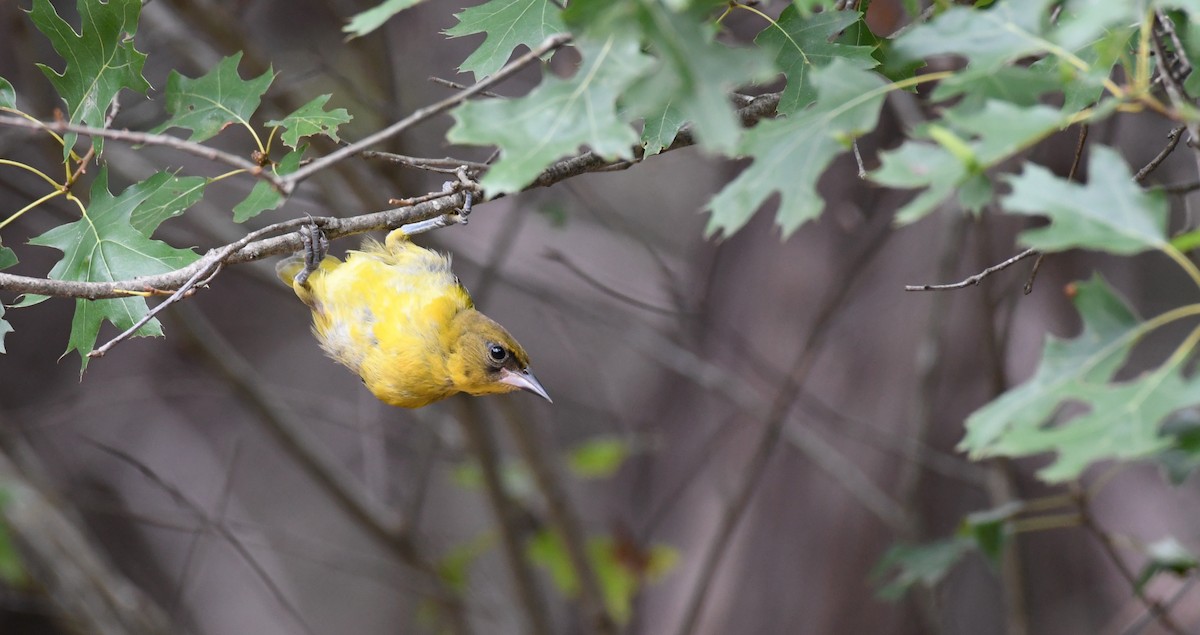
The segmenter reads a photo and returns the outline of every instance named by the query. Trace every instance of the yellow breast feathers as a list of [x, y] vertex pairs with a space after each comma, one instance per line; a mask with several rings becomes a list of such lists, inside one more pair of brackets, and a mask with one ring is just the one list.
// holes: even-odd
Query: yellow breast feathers
[[313, 311], [313, 330], [322, 348], [334, 359], [356, 372], [374, 395], [388, 404], [404, 407], [420, 407], [458, 392], [484, 394], [526, 389], [549, 399], [528, 369], [528, 357], [506, 330], [474, 309], [471, 298], [451, 270], [449, 257], [413, 244], [400, 229], [389, 234], [384, 244], [368, 239], [360, 250], [349, 252], [345, 262], [323, 253], [323, 238], [307, 241], [318, 245], [307, 252], [309, 275], [304, 276], [306, 254], [298, 254], [279, 263], [278, 274]]

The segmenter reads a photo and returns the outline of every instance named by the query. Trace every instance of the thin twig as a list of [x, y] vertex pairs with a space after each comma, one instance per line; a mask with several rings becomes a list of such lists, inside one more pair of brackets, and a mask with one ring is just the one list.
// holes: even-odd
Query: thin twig
[[279, 604], [303, 630], [311, 635], [315, 633], [299, 611], [291, 602], [262, 565], [228, 526], [209, 517], [200, 505], [194, 502], [176, 486], [168, 482], [147, 465], [124, 451], [85, 436], [82, 438], [101, 451], [132, 467], [161, 489], [178, 505], [188, 510], [202, 526], [213, 530], [225, 540], [251, 569]]
[[441, 173], [448, 173], [453, 174], [458, 168], [464, 166], [480, 170], [488, 168], [488, 164], [447, 157], [439, 159], [409, 156], [379, 151], [365, 150], [361, 156], [365, 159], [377, 159]]
[[544, 258], [562, 265], [570, 272], [587, 284], [601, 292], [612, 297], [617, 300], [630, 306], [662, 315], [678, 316], [682, 314], [675, 308], [658, 306], [632, 297], [607, 285], [593, 277], [581, 267], [572, 262], [565, 254], [555, 249], [547, 249], [544, 254]]
[[992, 274], [1007, 268], [1028, 257], [1039, 253], [1034, 249], [1030, 248], [996, 265], [989, 267], [978, 273], [956, 283], [932, 285], [905, 285], [905, 291], [925, 291], [957, 289], [979, 284], [986, 278]]
[[1147, 177], [1162, 164], [1167, 157], [1174, 151], [1186, 127], [1181, 125], [1174, 128], [1167, 135], [1168, 142], [1160, 152], [1148, 163], [1139, 170], [1134, 177], [1134, 181], [1138, 183], [1144, 182]]
[[[198, 269], [206, 267], [208, 263], [202, 259], [186, 267], [167, 273], [110, 282], [94, 282], [55, 280], [0, 272], [0, 290], [19, 293], [94, 300], [126, 297], [148, 293], [171, 293], [186, 283]], [[291, 220], [269, 226], [263, 230], [280, 231], [311, 223], [319, 225], [330, 240], [373, 231], [388, 229], [446, 214], [464, 205], [464, 196], [460, 193], [434, 192], [421, 197], [402, 200], [397, 208], [350, 217], [325, 216]], [[293, 232], [274, 238], [251, 241], [221, 261], [222, 266], [240, 264], [294, 252], [303, 247], [298, 233]], [[526, 190], [548, 186], [579, 175], [596, 171], [610, 164], [590, 151], [557, 162], [548, 167]], [[750, 125], [773, 114], [781, 94], [773, 93], [756, 97], [751, 104], [739, 111], [743, 124]], [[686, 128], [664, 152], [690, 146], [695, 142]]]
[[449, 631], [462, 635], [469, 632], [461, 599], [445, 584], [435, 565], [425, 560], [404, 523], [368, 496], [355, 478], [300, 426], [299, 420], [281, 400], [265, 388], [253, 369], [237, 350], [200, 316], [184, 304], [174, 314], [204, 355], [229, 382], [256, 413], [257, 418], [304, 471], [365, 531], [399, 560], [421, 574], [422, 580], [448, 622]]
[[1081, 492], [1075, 497], [1082, 526], [1098, 540], [1103, 550], [1135, 595], [1166, 630], [1176, 635], [1186, 635], [1187, 631], [1178, 625], [1161, 603], [1145, 595], [1134, 572], [1128, 567], [1121, 557], [1111, 535], [1100, 527], [1092, 512], [1087, 492]]
[[[210, 267], [210, 259], [202, 258], [190, 265], [168, 273], [110, 282], [89, 282], [45, 279], [4, 273], [0, 271], [0, 290], [24, 293], [95, 300], [174, 291], [187, 282], [199, 270]], [[330, 240], [375, 230], [388, 229], [449, 213], [463, 204], [464, 198], [461, 193], [441, 193], [435, 198], [421, 203], [353, 217], [307, 217], [280, 222], [259, 230], [256, 235], [291, 229], [308, 224], [319, 225]], [[302, 245], [299, 233], [294, 231], [281, 236], [252, 240], [235, 249], [219, 262], [223, 265], [239, 264], [300, 250]], [[210, 251], [223, 253], [228, 246], [243, 243], [244, 239]]]
[[739, 473], [742, 477], [718, 521], [716, 532], [701, 558], [700, 570], [691, 593], [686, 602], [677, 635], [691, 635], [695, 630], [717, 570], [727, 550], [734, 532], [740, 523], [766, 470], [769, 461], [780, 440], [790, 412], [798, 395], [802, 392], [824, 342], [824, 337], [838, 311], [842, 307], [867, 263], [890, 234], [890, 220], [882, 216], [882, 227], [865, 245], [848, 266], [849, 273], [840, 277], [844, 282], [836, 287], [825, 301], [776, 394], [765, 416], [761, 419], [764, 429], [749, 460]]
[[[466, 90], [467, 86], [463, 84], [434, 76], [429, 76], [428, 80], [433, 83], [445, 86], [457, 90]], [[477, 94], [481, 96], [498, 99], [505, 99], [505, 96], [494, 92], [484, 90], [486, 91], [479, 91]]]
[[572, 39], [571, 34], [561, 33], [551, 36], [525, 54], [514, 60], [492, 75], [449, 97], [419, 109], [403, 119], [383, 129], [317, 160], [282, 178], [282, 190], [286, 193], [292, 192], [297, 184], [313, 174], [348, 157], [359, 153], [367, 148], [390, 138], [412, 126], [447, 110], [489, 87], [502, 81], [529, 64], [538, 60], [544, 55], [569, 43]]
[[[1168, 65], [1169, 56], [1159, 37], [1150, 37], [1154, 51], [1156, 63], [1159, 68], [1159, 73], [1174, 109], [1179, 113], [1184, 113], [1194, 107], [1186, 92]], [[1182, 115], [1178, 115], [1185, 119], [1184, 125], [1189, 135], [1189, 145], [1193, 151], [1193, 156], [1196, 162], [1198, 170], [1200, 170], [1200, 123], [1193, 118]], [[1166, 28], [1169, 20], [1161, 9], [1155, 11], [1155, 21]]]
[[[1155, 619], [1154, 612], [1148, 609], [1121, 631], [1119, 635], [1136, 635], [1142, 631], [1145, 627]], [[1165, 602], [1161, 603], [1162, 607], [1168, 610], [1179, 602], [1195, 585], [1199, 580], [1193, 575], [1177, 589], [1175, 593]]]
[[45, 129], [59, 133], [71, 132], [91, 137], [98, 137], [138, 145], [151, 145], [167, 147], [210, 160], [246, 170], [246, 172], [271, 184], [276, 190], [283, 191], [284, 182], [272, 172], [249, 160], [212, 147], [163, 134], [155, 134], [136, 131], [99, 128], [62, 121], [32, 121], [19, 117], [7, 115], [0, 115], [0, 126], [6, 126], [37, 130]]

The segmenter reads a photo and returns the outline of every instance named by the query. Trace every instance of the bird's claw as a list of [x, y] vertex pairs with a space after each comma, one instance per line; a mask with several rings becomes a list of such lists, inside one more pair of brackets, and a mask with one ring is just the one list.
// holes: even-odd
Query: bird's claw
[[295, 283], [303, 287], [305, 286], [310, 275], [318, 268], [328, 252], [329, 242], [323, 231], [315, 224], [301, 226], [299, 232], [303, 247], [304, 259], [304, 267], [295, 275]]

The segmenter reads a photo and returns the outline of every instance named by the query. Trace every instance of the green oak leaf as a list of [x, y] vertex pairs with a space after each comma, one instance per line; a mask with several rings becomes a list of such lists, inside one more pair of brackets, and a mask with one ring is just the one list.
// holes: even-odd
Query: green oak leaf
[[[254, 217], [265, 211], [275, 209], [284, 202], [285, 197], [271, 186], [267, 181], [259, 180], [246, 198], [233, 208], [235, 222], [241, 223]], [[302, 144], [296, 149], [286, 155], [272, 168], [278, 176], [282, 176], [296, 171], [307, 148], [307, 144]]]
[[649, 114], [645, 116], [643, 129], [641, 137], [645, 157], [656, 155], [674, 142], [679, 132], [687, 122], [680, 108], [676, 106], [673, 100], [668, 100], [661, 105], [659, 114]]
[[[35, 0], [29, 14], [36, 27], [49, 39], [56, 52], [68, 62], [61, 74], [45, 64], [37, 64], [66, 103], [70, 122], [99, 128], [104, 127], [107, 110], [119, 92], [126, 88], [144, 94], [150, 86], [141, 73], [146, 56], [135, 49], [133, 39], [137, 29], [141, 5], [140, 0], [109, 0], [103, 3], [92, 0], [78, 0], [77, 7], [82, 26], [78, 33], [58, 15], [50, 0]], [[65, 137], [64, 157], [69, 154], [77, 136], [73, 132]], [[97, 136], [91, 141], [96, 152], [102, 151], [103, 140]]]
[[1059, 251], [1078, 248], [1099, 250], [1124, 255], [1166, 247], [1168, 243], [1167, 226], [1168, 203], [1162, 191], [1145, 191], [1133, 182], [1130, 170], [1117, 151], [1103, 146], [1094, 146], [1091, 150], [1088, 165], [1088, 183], [1084, 185], [1062, 179], [1040, 166], [1028, 164], [1021, 175], [1008, 178], [1013, 190], [1002, 200], [1006, 210], [1018, 214], [1047, 216], [1052, 221], [1049, 225], [1025, 231], [1018, 237], [1022, 243], [1042, 251]]
[[424, 0], [387, 0], [372, 8], [361, 12], [353, 16], [347, 25], [343, 26], [343, 31], [349, 34], [348, 38], [360, 37], [369, 34], [381, 26], [394, 15], [417, 4]]
[[274, 72], [269, 70], [259, 77], [249, 80], [242, 79], [236, 71], [243, 54], [239, 52], [222, 60], [212, 71], [202, 77], [191, 79], [172, 70], [168, 78], [166, 90], [166, 109], [173, 116], [152, 130], [156, 134], [173, 127], [191, 130], [190, 141], [204, 141], [216, 135], [229, 124], [239, 124], [250, 128], [250, 118], [259, 106], [261, 98], [274, 79]]
[[573, 474], [581, 478], [606, 478], [614, 475], [631, 453], [631, 448], [629, 443], [617, 437], [599, 437], [585, 442], [571, 449], [566, 456], [568, 467]]
[[547, 165], [586, 144], [596, 153], [607, 158], [632, 157], [631, 147], [639, 140], [632, 127], [618, 116], [616, 102], [626, 87], [648, 67], [650, 59], [639, 52], [637, 40], [613, 36], [600, 42], [584, 40], [578, 44], [584, 62], [571, 79], [561, 79], [548, 72], [540, 85], [523, 98], [466, 102], [452, 112], [456, 124], [447, 132], [447, 139], [455, 143], [499, 146], [501, 156], [480, 182], [489, 194], [515, 192], [533, 181]]
[[894, 40], [892, 52], [897, 61], [922, 59], [933, 56], [951, 54], [966, 57], [970, 62], [969, 68], [982, 70], [998, 68], [1017, 59], [1045, 51], [1045, 43], [1040, 36], [1048, 26], [1049, 18], [1048, 8], [1053, 0], [1002, 0], [984, 9], [954, 6], [938, 14], [928, 21], [917, 25]]
[[170, 172], [162, 171], [145, 180], [142, 185], [150, 189], [152, 193], [134, 209], [130, 218], [130, 224], [140, 233], [149, 238], [163, 221], [181, 214], [201, 199], [205, 188], [209, 182], [207, 178], [195, 176], [179, 177]]
[[[608, 611], [619, 624], [627, 623], [632, 613], [632, 602], [646, 582], [656, 582], [673, 569], [679, 561], [679, 551], [665, 545], [652, 545], [641, 554], [642, 562], [631, 562], [622, 556], [623, 552], [615, 538], [608, 536], [591, 536], [587, 541], [588, 558], [598, 578]], [[579, 593], [578, 578], [562, 539], [554, 531], [547, 530], [536, 533], [527, 543], [526, 554], [531, 562], [546, 569], [553, 584], [567, 596], [572, 597]]]
[[4, 246], [0, 242], [0, 270], [13, 266], [19, 262], [15, 252], [11, 248]]
[[1148, 559], [1138, 576], [1134, 584], [1135, 592], [1142, 592], [1146, 584], [1159, 573], [1168, 572], [1179, 577], [1183, 577], [1200, 567], [1200, 560], [1177, 540], [1173, 537], [1168, 537], [1148, 545], [1145, 549]]
[[882, 600], [895, 601], [901, 599], [909, 589], [916, 585], [931, 588], [938, 584], [963, 557], [975, 548], [974, 540], [966, 537], [953, 537], [918, 545], [904, 544], [893, 545], [882, 557], [871, 573], [871, 578], [880, 585], [876, 593]]
[[1037, 105], [1041, 96], [1062, 89], [1061, 78], [1023, 66], [1011, 66], [987, 71], [963, 71], [939, 82], [931, 96], [933, 100], [944, 101], [962, 95], [962, 101], [955, 105], [955, 110], [962, 112], [982, 109], [990, 100], [1005, 101], [1017, 106], [1026, 107]]
[[[0, 244], [0, 270], [13, 266], [18, 263], [18, 258], [15, 252], [11, 249]], [[6, 307], [0, 302], [0, 354], [6, 353], [4, 339], [7, 334], [14, 330], [10, 323], [3, 319]]]
[[[1020, 457], [1056, 451], [1056, 459], [1037, 474], [1046, 482], [1061, 482], [1076, 478], [1092, 463], [1108, 459], [1135, 459], [1153, 454], [1171, 446], [1171, 439], [1159, 432], [1161, 422], [1177, 410], [1200, 403], [1200, 379], [1183, 377], [1181, 361], [1173, 359], [1156, 369], [1128, 382], [1113, 382], [1113, 377], [1127, 361], [1130, 350], [1145, 332], [1142, 321], [1098, 274], [1091, 281], [1074, 285], [1074, 302], [1083, 322], [1083, 332], [1076, 338], [1068, 340], [1049, 337], [1043, 350], [1041, 363], [1032, 377], [972, 414], [966, 422], [966, 434], [959, 446], [974, 458], [997, 456]], [[1049, 423], [1062, 406], [1067, 403], [1084, 405], [1086, 412], [1067, 415], [1055, 422]]]
[[657, 2], [650, 0], [636, 0], [633, 21], [614, 19], [606, 24], [610, 34], [619, 36], [640, 27], [643, 40], [648, 44], [648, 49], [659, 61], [658, 67], [645, 73], [628, 97], [641, 96], [637, 101], [627, 104], [632, 112], [647, 118], [661, 115], [668, 104], [678, 109], [678, 115], [692, 124], [698, 145], [725, 154], [733, 153], [742, 134], [742, 126], [729, 99], [729, 92], [737, 86], [771, 78], [775, 71], [765, 50], [732, 48], [714, 40], [715, 28], [692, 14], [672, 12]]
[[326, 93], [315, 98], [281, 120], [270, 120], [265, 125], [283, 127], [287, 131], [280, 137], [287, 146], [296, 149], [302, 137], [314, 135], [324, 135], [336, 142], [340, 140], [337, 133], [338, 126], [352, 121], [352, 117], [344, 107], [327, 111], [323, 109], [331, 95]]
[[[1060, 129], [1069, 121], [1058, 109], [1040, 105], [1022, 107], [1006, 101], [990, 100], [980, 109], [969, 103], [946, 111], [941, 122], [946, 125], [934, 124], [924, 129], [924, 134], [935, 142], [914, 139], [907, 141], [897, 149], [881, 153], [881, 166], [869, 174], [869, 178], [878, 183], [895, 188], [926, 188], [897, 213], [896, 222], [903, 224], [914, 222], [931, 212], [957, 189], [969, 183], [979, 185], [985, 171]], [[965, 208], [978, 209], [987, 199], [959, 196]], [[990, 193], [976, 189], [966, 193], [987, 194], [990, 200]]]
[[6, 347], [4, 342], [6, 335], [14, 330], [10, 323], [7, 320], [3, 319], [5, 312], [5, 307], [0, 303], [0, 354], [7, 354]]
[[[82, 219], [55, 228], [31, 240], [31, 244], [55, 248], [65, 254], [50, 272], [49, 277], [58, 280], [89, 281], [113, 281], [168, 272], [186, 266], [198, 258], [191, 250], [174, 248], [160, 241], [149, 239], [131, 225], [130, 220], [135, 209], [169, 182], [161, 179], [131, 185], [115, 198], [109, 191], [107, 169], [102, 167], [93, 182], [88, 209]], [[77, 350], [82, 358], [81, 374], [88, 364], [87, 353], [93, 349], [102, 322], [107, 320], [120, 329], [128, 329], [147, 313], [147, 304], [141, 296], [97, 301], [78, 300], [68, 347], [64, 354]], [[137, 336], [154, 336], [163, 334], [158, 320], [151, 320], [137, 332]]]
[[0, 108], [5, 108], [16, 109], [16, 96], [15, 91], [11, 83], [0, 76]]
[[971, 539], [975, 547], [995, 565], [1000, 564], [1000, 558], [1011, 534], [1011, 521], [1026, 507], [1021, 501], [1011, 501], [992, 509], [971, 513], [964, 518], [957, 532], [958, 536]]
[[795, 113], [816, 100], [816, 92], [808, 76], [812, 69], [825, 66], [835, 59], [847, 61], [862, 69], [872, 69], [879, 63], [873, 56], [875, 46], [853, 46], [829, 40], [861, 20], [862, 14], [852, 11], [831, 11], [804, 17], [795, 5], [789, 5], [782, 12], [777, 21], [764, 28], [755, 39], [756, 43], [774, 56], [775, 64], [787, 75], [787, 83], [780, 100], [778, 111], [787, 114]]
[[712, 199], [706, 208], [713, 213], [706, 231], [709, 236], [720, 229], [727, 237], [740, 229], [773, 192], [779, 191], [780, 199], [777, 221], [786, 237], [805, 222], [818, 216], [825, 204], [816, 190], [817, 180], [835, 157], [848, 149], [852, 138], [874, 128], [886, 89], [885, 79], [848, 62], [836, 60], [826, 67], [815, 69], [811, 76], [818, 93], [818, 100], [807, 109], [787, 118], [765, 121], [747, 131], [737, 149], [738, 153], [752, 157], [754, 161]]
[[561, 17], [561, 9], [549, 0], [490, 0], [482, 4], [468, 8], [457, 14], [458, 24], [444, 32], [452, 38], [486, 32], [485, 40], [459, 67], [460, 72], [472, 72], [477, 81], [499, 70], [510, 58], [515, 48], [521, 45], [533, 48], [550, 36], [566, 30]]

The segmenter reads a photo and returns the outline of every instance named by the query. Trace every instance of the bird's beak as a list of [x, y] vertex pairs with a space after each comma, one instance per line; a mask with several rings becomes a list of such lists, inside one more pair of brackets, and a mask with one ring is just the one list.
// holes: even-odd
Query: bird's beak
[[529, 370], [513, 371], [506, 368], [500, 370], [500, 375], [499, 382], [505, 384], [533, 393], [552, 403], [552, 400], [536, 378]]

